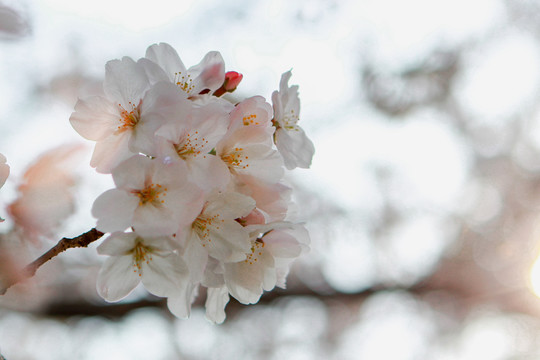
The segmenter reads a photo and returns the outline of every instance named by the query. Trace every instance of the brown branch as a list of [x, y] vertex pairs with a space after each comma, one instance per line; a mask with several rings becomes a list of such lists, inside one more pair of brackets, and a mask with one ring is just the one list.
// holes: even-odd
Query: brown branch
[[102, 237], [104, 233], [93, 228], [92, 229], [74, 238], [63, 238], [53, 247], [34, 261], [25, 267], [19, 275], [19, 276], [6, 279], [6, 283], [0, 287], [0, 295], [5, 294], [10, 287], [21, 280], [34, 276], [38, 268], [54, 257], [70, 248], [82, 247], [86, 247], [91, 243]]

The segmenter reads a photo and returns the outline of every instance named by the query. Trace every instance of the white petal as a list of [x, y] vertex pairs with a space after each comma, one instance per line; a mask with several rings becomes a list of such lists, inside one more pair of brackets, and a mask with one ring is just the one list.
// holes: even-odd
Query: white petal
[[99, 254], [106, 255], [119, 256], [128, 254], [134, 247], [137, 236], [135, 233], [131, 232], [127, 233], [119, 232], [114, 232], [108, 237], [98, 246], [97, 251]]
[[196, 295], [197, 291], [198, 284], [194, 284], [190, 283], [188, 286], [181, 289], [174, 294], [168, 297], [167, 301], [167, 305], [169, 309], [176, 317], [183, 318], [188, 318], [190, 314], [191, 305]]
[[171, 252], [162, 256], [157, 254], [148, 254], [150, 259], [146, 262], [142, 264], [142, 281], [146, 289], [151, 293], [157, 296], [168, 296], [188, 285], [189, 277], [189, 271], [183, 259], [176, 253]]
[[138, 199], [135, 197], [128, 194], [124, 191], [116, 189], [110, 189], [99, 196], [95, 201], [92, 207], [92, 215], [97, 218], [96, 228], [101, 231], [106, 232], [122, 231], [132, 225], [133, 212], [138, 204]]
[[75, 106], [75, 110], [70, 117], [70, 122], [73, 127], [80, 135], [89, 140], [97, 141], [102, 140], [117, 130], [121, 116], [117, 105], [102, 97], [98, 96], [94, 96], [83, 99], [79, 99]]
[[225, 320], [226, 316], [224, 309], [229, 301], [229, 294], [226, 285], [218, 288], [208, 288], [207, 293], [207, 297], [205, 305], [206, 309], [206, 318], [212, 322], [217, 324], [221, 324]]
[[135, 230], [138, 233], [143, 236], [151, 236], [172, 235], [178, 230], [178, 221], [173, 212], [168, 208], [160, 204], [161, 205], [156, 206], [150, 203], [149, 203], [138, 206], [134, 211], [132, 224]]
[[97, 290], [100, 296], [110, 302], [119, 301], [128, 295], [140, 282], [139, 274], [133, 264], [133, 260], [132, 256], [113, 256], [106, 260], [99, 273], [97, 281]]
[[105, 78], [103, 85], [106, 96], [114, 102], [118, 102], [125, 110], [132, 108], [131, 104], [137, 106], [144, 95], [145, 91], [149, 88], [150, 84], [145, 71], [142, 65], [138, 64], [128, 57], [123, 57], [122, 60], [112, 60], [107, 62]]
[[117, 135], [111, 135], [103, 140], [97, 142], [94, 150], [90, 164], [93, 168], [94, 166], [99, 173], [111, 173], [112, 169], [124, 160], [132, 156], [134, 154], [129, 150], [128, 145], [131, 134], [132, 133], [127, 131]]
[[170, 81], [174, 81], [174, 74], [179, 72], [186, 74], [186, 69], [179, 56], [175, 49], [166, 43], [159, 43], [151, 46], [147, 49], [145, 57], [150, 60], [159, 65], [165, 72], [169, 78]]
[[276, 145], [283, 158], [286, 167], [290, 170], [297, 167], [304, 168], [309, 168], [311, 164], [315, 149], [313, 144], [302, 129], [298, 128], [293, 130], [287, 130], [280, 128], [275, 132]]

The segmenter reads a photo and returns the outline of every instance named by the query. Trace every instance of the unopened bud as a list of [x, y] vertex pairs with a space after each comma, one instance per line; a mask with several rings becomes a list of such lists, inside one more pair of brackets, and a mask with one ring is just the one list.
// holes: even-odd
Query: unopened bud
[[220, 96], [227, 92], [231, 92], [235, 91], [237, 87], [243, 78], [243, 75], [237, 72], [233, 71], [230, 71], [225, 74], [225, 79], [223, 85], [218, 89], [214, 92], [214, 95], [219, 97]]

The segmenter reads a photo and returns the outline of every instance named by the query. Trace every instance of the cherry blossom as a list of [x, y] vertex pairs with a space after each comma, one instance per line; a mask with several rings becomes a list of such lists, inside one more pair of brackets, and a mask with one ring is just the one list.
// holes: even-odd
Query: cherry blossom
[[141, 237], [138, 233], [132, 232], [125, 233], [121, 232], [113, 232], [98, 248], [98, 253], [110, 256], [103, 265], [98, 275], [97, 284], [98, 293], [106, 300], [112, 302], [123, 299], [141, 282], [148, 291], [157, 296], [165, 297], [184, 288], [188, 285], [188, 276], [189, 270], [182, 258], [176, 250], [174, 242], [168, 237]]
[[157, 130], [155, 134], [163, 138], [160, 154], [184, 161], [189, 169], [191, 178], [197, 185], [205, 190], [209, 191], [215, 188], [223, 188], [228, 184], [230, 177], [227, 166], [216, 156], [210, 153], [217, 143], [227, 131], [228, 119], [228, 112], [220, 104], [212, 103], [194, 107], [191, 101], [182, 98], [170, 109], [167, 117], [169, 121]]
[[202, 59], [200, 63], [187, 69], [181, 60], [176, 50], [166, 43], [160, 43], [151, 46], [147, 49], [145, 58], [153, 63], [159, 65], [157, 67], [147, 61], [142, 62], [145, 66], [149, 77], [153, 82], [164, 81], [169, 81], [175, 84], [190, 97], [200, 94], [202, 92], [212, 92], [218, 89], [225, 81], [224, 61], [219, 52], [214, 51], [210, 52]]
[[281, 222], [263, 225], [254, 225], [246, 227], [250, 230], [251, 244], [250, 250], [246, 255], [246, 259], [240, 262], [224, 264], [224, 280], [230, 294], [243, 304], [257, 303], [264, 290], [269, 291], [277, 285], [281, 287], [285, 286], [284, 278], [287, 274], [289, 261], [299, 256], [303, 250], [306, 250], [309, 242], [309, 237], [303, 225]]
[[91, 164], [98, 172], [111, 173], [115, 187], [104, 192], [95, 200], [92, 210], [98, 231], [113, 233], [98, 247], [99, 254], [108, 255], [98, 277], [98, 293], [108, 301], [118, 301], [125, 297], [141, 282], [150, 293], [167, 298], [168, 309], [177, 317], [187, 318], [201, 287], [206, 289], [206, 318], [215, 323], [224, 322], [226, 315], [224, 309], [231, 295], [243, 304], [256, 303], [264, 291], [284, 286], [291, 262], [308, 248], [309, 237], [303, 225], [288, 222], [292, 189], [284, 182], [285, 168], [309, 167], [314, 152], [313, 145], [297, 123], [300, 106], [297, 85], [289, 87], [290, 71], [282, 75], [279, 90], [272, 94], [272, 106], [263, 96], [253, 96], [232, 102], [223, 94], [236, 90], [244, 76], [234, 71], [225, 72], [224, 61], [218, 52], [208, 52], [198, 65], [186, 68], [175, 50], [165, 42], [148, 47], [145, 57], [135, 61], [128, 57], [107, 62], [104, 86], [105, 95], [78, 100], [70, 121], [79, 135], [96, 142]]
[[104, 89], [106, 97], [95, 96], [84, 99], [79, 99], [71, 116], [70, 121], [75, 130], [86, 139], [96, 141], [96, 145], [90, 164], [99, 172], [108, 173], [122, 161], [140, 152], [150, 155], [155, 154], [157, 144], [154, 139], [154, 133], [163, 122], [163, 116], [159, 113], [163, 109], [177, 101], [179, 93], [164, 84], [158, 84], [150, 89], [150, 82], [141, 64], [134, 62], [130, 57], [125, 57], [121, 60], [115, 60], [107, 62]]
[[275, 139], [276, 146], [283, 157], [286, 167], [290, 170], [297, 167], [304, 168], [309, 168], [311, 163], [314, 152], [314, 146], [303, 130], [298, 124], [300, 109], [300, 102], [298, 94], [298, 86], [296, 85], [289, 87], [288, 82], [292, 74], [290, 70], [282, 75], [280, 83], [280, 87], [279, 91], [274, 91], [272, 95], [272, 99], [274, 110], [274, 125], [276, 126]]
[[97, 219], [97, 229], [105, 232], [122, 231], [129, 227], [133, 227], [137, 232], [143, 236], [172, 235], [176, 232], [179, 226], [190, 224], [197, 217], [202, 207], [203, 193], [198, 187], [187, 180], [187, 172], [186, 165], [181, 162], [168, 162], [161, 159], [153, 159], [140, 155], [135, 155], [114, 169], [112, 173], [116, 188], [108, 190], [99, 196], [94, 203], [92, 213]]

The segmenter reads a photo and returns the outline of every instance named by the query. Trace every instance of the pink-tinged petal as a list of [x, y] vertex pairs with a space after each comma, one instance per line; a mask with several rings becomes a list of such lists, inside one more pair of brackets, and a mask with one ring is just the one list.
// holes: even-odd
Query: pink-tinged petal
[[164, 206], [161, 205], [155, 206], [149, 203], [137, 207], [134, 212], [133, 217], [132, 225], [136, 232], [143, 236], [153, 236], [172, 235], [178, 230], [178, 220], [172, 211]]
[[114, 102], [118, 102], [124, 109], [131, 109], [132, 105], [137, 106], [144, 95], [150, 84], [144, 68], [129, 57], [124, 57], [120, 60], [112, 60], [106, 63], [106, 68], [105, 78], [103, 86], [106, 96]]
[[135, 241], [137, 237], [137, 234], [132, 232], [125, 233], [123, 232], [114, 232], [101, 243], [97, 248], [97, 252], [102, 255], [118, 256], [127, 255], [134, 247]]
[[276, 145], [283, 158], [286, 167], [290, 170], [297, 167], [304, 168], [309, 168], [311, 164], [315, 149], [313, 144], [302, 129], [298, 128], [291, 130], [286, 130], [282, 128], [277, 130], [275, 135]]
[[168, 296], [175, 293], [180, 289], [188, 285], [189, 277], [189, 271], [183, 259], [176, 253], [170, 252], [162, 256], [157, 254], [151, 254], [148, 261], [142, 264], [142, 281], [146, 289], [151, 293], [157, 296]]
[[139, 274], [135, 269], [132, 256], [116, 256], [108, 258], [103, 265], [99, 273], [97, 281], [97, 291], [102, 298], [110, 302], [115, 302], [124, 298], [131, 293], [140, 282]]
[[283, 230], [275, 230], [270, 232], [264, 236], [263, 240], [265, 244], [265, 249], [271, 253], [274, 257], [287, 258], [294, 258], [298, 257], [302, 253], [302, 249], [299, 243], [296, 238], [292, 235]]
[[208, 288], [207, 293], [207, 297], [205, 305], [206, 311], [206, 318], [212, 322], [217, 324], [221, 324], [225, 320], [226, 316], [224, 309], [229, 301], [229, 294], [226, 285], [218, 288]]
[[281, 183], [266, 183], [252, 176], [246, 175], [239, 175], [238, 178], [239, 184], [237, 184], [236, 189], [240, 192], [251, 197], [255, 200], [257, 208], [265, 212], [268, 217], [268, 221], [277, 221], [282, 220], [286, 217], [291, 197], [292, 189], [289, 187]]
[[206, 89], [213, 91], [218, 89], [224, 83], [225, 77], [224, 62], [220, 52], [212, 51], [205, 55], [199, 64], [191, 67], [188, 71], [194, 81], [194, 87], [193, 94], [197, 94]]
[[96, 143], [96, 145], [90, 163], [91, 166], [96, 168], [96, 171], [100, 173], [111, 173], [112, 169], [124, 160], [132, 156], [134, 154], [129, 150], [128, 145], [131, 134], [128, 132], [124, 132], [117, 135], [111, 135], [103, 140]]
[[255, 96], [244, 100], [238, 104], [230, 115], [231, 123], [231, 128], [234, 129], [244, 126], [265, 126], [263, 127], [271, 126], [271, 121], [273, 114], [271, 105], [261, 96]]
[[228, 168], [222, 160], [216, 156], [208, 154], [203, 156], [199, 156], [192, 160], [187, 162], [190, 172], [190, 178], [192, 182], [206, 192], [210, 192], [214, 189], [224, 190], [230, 181], [231, 176]]
[[132, 220], [133, 212], [138, 205], [139, 199], [121, 190], [114, 189], [110, 189], [99, 196], [95, 201], [92, 207], [92, 215], [97, 218], [96, 228], [101, 231], [106, 232], [122, 231], [132, 225]]
[[79, 99], [75, 106], [75, 110], [70, 117], [70, 122], [73, 127], [80, 135], [89, 140], [97, 141], [102, 140], [116, 131], [121, 117], [119, 113], [119, 109], [117, 105], [102, 97], [98, 96], [94, 96], [83, 99]]
[[166, 43], [159, 43], [151, 46], [147, 49], [145, 57], [150, 60], [157, 64], [164, 70], [168, 77], [170, 81], [175, 81], [175, 73], [182, 73], [186, 74], [186, 69], [179, 56], [175, 49]]

